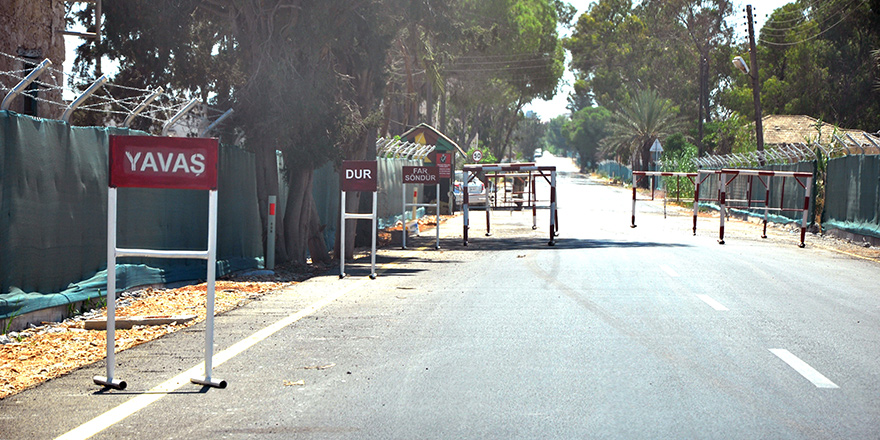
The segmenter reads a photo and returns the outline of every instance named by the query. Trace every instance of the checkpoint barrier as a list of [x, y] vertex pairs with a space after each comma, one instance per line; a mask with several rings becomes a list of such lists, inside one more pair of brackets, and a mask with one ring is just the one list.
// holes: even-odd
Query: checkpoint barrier
[[[190, 379], [192, 383], [226, 389], [227, 381], [212, 378], [213, 348], [218, 196], [217, 192], [219, 143], [216, 139], [200, 138], [179, 138], [144, 136], [110, 136], [109, 142], [110, 178], [108, 192], [107, 291], [106, 376], [96, 376], [92, 379], [96, 384], [115, 389], [125, 389], [128, 383], [115, 378], [115, 326], [116, 260], [121, 257], [203, 259], [207, 261], [206, 329], [204, 376]], [[176, 250], [130, 249], [117, 248], [117, 187], [208, 190], [209, 194], [207, 250]]]
[[[378, 189], [377, 178], [378, 164], [376, 160], [371, 161], [343, 161], [340, 173], [340, 190], [341, 194], [340, 215], [340, 270], [339, 279], [346, 278], [345, 267], [345, 240], [346, 220], [372, 220], [371, 234], [372, 238], [371, 251], [371, 272], [369, 277], [376, 280], [377, 274], [375, 269], [376, 263], [376, 234], [378, 222], [377, 215], [377, 197]], [[350, 191], [372, 192], [372, 213], [367, 214], [353, 213], [346, 212], [346, 194]]]
[[[728, 208], [736, 208], [759, 209], [763, 206], [764, 213], [762, 238], [767, 238], [766, 232], [770, 211], [803, 211], [800, 229], [800, 238], [799, 247], [805, 248], [805, 234], [808, 220], [813, 178], [813, 174], [808, 172], [793, 172], [762, 170], [730, 169], [721, 169], [719, 170], [699, 170], [695, 188], [693, 220], [693, 234], [696, 235], [697, 225], [698, 206], [700, 202], [717, 202], [720, 207], [720, 223], [718, 244], [725, 244], [724, 237], [725, 220]], [[803, 208], [785, 208], [783, 204], [785, 187], [784, 183], [786, 178], [793, 178], [804, 191], [804, 201]], [[733, 180], [744, 175], [747, 179], [746, 199], [727, 199], [727, 189]], [[700, 186], [711, 176], [717, 176], [719, 185], [718, 194], [715, 199], [699, 198]], [[770, 207], [771, 179], [776, 177], [783, 179], [782, 192], [779, 198], [780, 202], [778, 207]], [[755, 181], [763, 184], [766, 196], [762, 199], [753, 199], [752, 187]], [[732, 206], [731, 203], [745, 203], [745, 205]]]
[[[632, 171], [632, 206], [631, 229], [637, 226], [635, 222], [637, 194], [637, 184], [645, 178], [650, 177], [652, 182], [651, 187], [651, 201], [655, 198], [654, 190], [656, 187], [655, 177], [676, 177], [677, 193], [680, 194], [680, 183], [681, 177], [685, 177], [690, 181], [691, 185], [695, 185], [695, 180], [698, 176], [698, 173], [676, 172], [644, 171]], [[663, 207], [664, 211], [664, 218], [666, 218], [666, 213], [667, 197], [664, 197], [664, 203]], [[694, 198], [697, 197], [695, 192]]]
[[[402, 249], [406, 249], [406, 238], [407, 234], [406, 219], [406, 212], [408, 207], [415, 209], [419, 207], [436, 207], [436, 249], [440, 249], [440, 172], [439, 167], [435, 166], [430, 167], [426, 166], [403, 166], [402, 184], [403, 186], [402, 195], [403, 207], [402, 224]], [[416, 201], [412, 203], [407, 203], [406, 193], [406, 184], [430, 184], [432, 183], [436, 185], [436, 204], [421, 204]], [[418, 221], [413, 214], [413, 221]]]
[[[537, 209], [550, 209], [550, 227], [549, 232], [550, 238], [548, 245], [555, 246], [555, 238], [558, 234], [558, 224], [556, 190], [556, 166], [538, 166], [533, 163], [513, 163], [511, 164], [472, 164], [463, 166], [463, 171], [467, 174], [463, 180], [463, 245], [467, 247], [470, 215], [468, 183], [480, 172], [485, 173], [487, 179], [497, 179], [506, 175], [521, 175], [526, 172], [530, 178], [531, 194], [528, 200], [533, 212], [533, 229], [537, 229]], [[550, 200], [548, 206], [538, 206], [536, 195], [535, 182], [540, 176], [551, 185]], [[491, 236], [491, 216], [492, 204], [487, 199], [486, 208], [486, 221], [487, 229], [486, 236]]]

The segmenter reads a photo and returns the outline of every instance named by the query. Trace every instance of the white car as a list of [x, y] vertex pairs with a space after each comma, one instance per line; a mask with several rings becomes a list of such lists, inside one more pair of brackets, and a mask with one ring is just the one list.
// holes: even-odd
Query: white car
[[[486, 187], [483, 182], [476, 177], [468, 182], [469, 204], [474, 205], [485, 205], [488, 201]], [[463, 190], [462, 192], [464, 175], [463, 171], [456, 171], [453, 189], [454, 199], [456, 207], [461, 207], [463, 203]]]

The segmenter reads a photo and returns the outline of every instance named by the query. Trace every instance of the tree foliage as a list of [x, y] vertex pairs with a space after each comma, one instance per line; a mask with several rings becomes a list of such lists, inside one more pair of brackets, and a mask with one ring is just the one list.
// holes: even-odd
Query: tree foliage
[[600, 142], [610, 134], [609, 127], [613, 113], [603, 107], [587, 107], [574, 113], [564, 127], [569, 143], [579, 155], [579, 164], [583, 170], [590, 167], [602, 159], [600, 153]]
[[[880, 92], [872, 86], [880, 74], [872, 52], [880, 48], [880, 0], [860, 2], [830, 0], [819, 4], [803, 1], [794, 2], [774, 11], [760, 32], [758, 58], [764, 114], [803, 114], [833, 122], [841, 126], [874, 130], [880, 126]], [[745, 75], [736, 75], [734, 87], [725, 94], [725, 105], [753, 119], [750, 82]], [[748, 49], [740, 47], [741, 54]]]
[[655, 140], [665, 138], [680, 131], [683, 126], [684, 121], [679, 118], [677, 110], [670, 101], [661, 97], [656, 91], [650, 90], [636, 92], [632, 99], [615, 112], [609, 128], [612, 133], [602, 143], [607, 155], [611, 155], [632, 163], [633, 170], [647, 170], [650, 159], [650, 148]]

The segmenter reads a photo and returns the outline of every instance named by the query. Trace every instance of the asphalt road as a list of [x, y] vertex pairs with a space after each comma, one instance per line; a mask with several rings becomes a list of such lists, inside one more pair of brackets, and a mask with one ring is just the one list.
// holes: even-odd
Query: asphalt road
[[288, 438], [743, 438], [877, 438], [880, 434], [880, 313], [878, 264], [812, 247], [766, 240], [730, 231], [723, 246], [716, 243], [717, 220], [702, 219], [699, 234], [692, 237], [688, 212], [674, 212], [664, 221], [660, 204], [640, 203], [636, 229], [630, 229], [630, 193], [571, 174], [559, 179], [560, 231], [556, 247], [547, 246], [547, 212], [539, 213], [539, 230], [531, 230], [531, 212], [493, 212], [491, 237], [483, 236], [484, 215], [473, 216], [470, 245], [461, 246], [461, 222], [443, 225], [441, 251], [433, 250], [433, 232], [420, 239], [428, 250], [381, 250], [379, 278], [369, 281], [369, 259], [345, 267], [350, 277], [321, 276], [218, 317], [215, 376], [229, 381], [227, 389], [207, 389], [189, 383], [184, 371], [201, 364], [204, 328], [200, 325], [119, 354], [117, 375], [130, 383], [127, 391], [103, 391], [91, 383], [91, 376], [104, 373], [100, 363], [0, 402], [0, 439], [53, 438], [68, 433], [102, 439]]

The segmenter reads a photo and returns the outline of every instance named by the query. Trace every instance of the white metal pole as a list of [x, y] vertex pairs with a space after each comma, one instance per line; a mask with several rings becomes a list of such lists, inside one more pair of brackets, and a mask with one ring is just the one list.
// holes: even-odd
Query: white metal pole
[[727, 180], [724, 173], [719, 173], [719, 186], [720, 195], [719, 199], [720, 209], [720, 224], [718, 244], [725, 244], [724, 237], [724, 232], [726, 212], [726, 202], [727, 184]]
[[436, 249], [440, 249], [440, 186], [439, 181], [436, 185], [435, 195], [437, 196], [436, 201]]
[[372, 214], [372, 223], [371, 236], [372, 240], [371, 251], [371, 270], [370, 279], [376, 279], [377, 275], [375, 267], [376, 265], [377, 239], [377, 211], [378, 191], [373, 191]]
[[109, 186], [108, 194], [107, 237], [107, 286], [106, 299], [107, 303], [106, 334], [106, 377], [96, 376], [92, 379], [98, 385], [121, 390], [126, 388], [126, 382], [114, 379], [115, 369], [115, 308], [116, 274], [117, 210], [117, 189]]
[[204, 377], [194, 378], [190, 382], [218, 388], [226, 388], [226, 381], [212, 378], [212, 370], [214, 335], [215, 284], [216, 274], [216, 255], [218, 199], [217, 190], [209, 190], [208, 239], [207, 279], [206, 294], [206, 325]]
[[61, 117], [61, 121], [68, 122], [73, 111], [102, 86], [110, 79], [107, 75], [102, 75], [81, 94], [73, 101], [68, 106], [64, 111]]
[[268, 198], [267, 236], [266, 257], [265, 268], [269, 270], [274, 270], [275, 261], [276, 221], [276, 212], [277, 196], [271, 194]]
[[406, 198], [406, 183], [402, 183], [402, 230], [402, 249], [406, 249], [406, 238], [407, 234], [406, 215], [406, 205], [407, 207]]
[[11, 104], [12, 100], [23, 90], [41, 75], [40, 74], [53, 64], [49, 58], [45, 59], [38, 65], [23, 79], [11, 89], [0, 104], [0, 110], [7, 110]]
[[340, 214], [340, 241], [338, 244], [339, 248], [340, 268], [339, 278], [341, 279], [345, 277], [344, 266], [345, 268], [345, 238], [346, 216], [346, 195], [345, 190], [341, 191]]
[[165, 91], [163, 87], [159, 87], [148, 97], [132, 111], [126, 117], [121, 126], [127, 128], [135, 118], [139, 114], [153, 101], [161, 94]]

